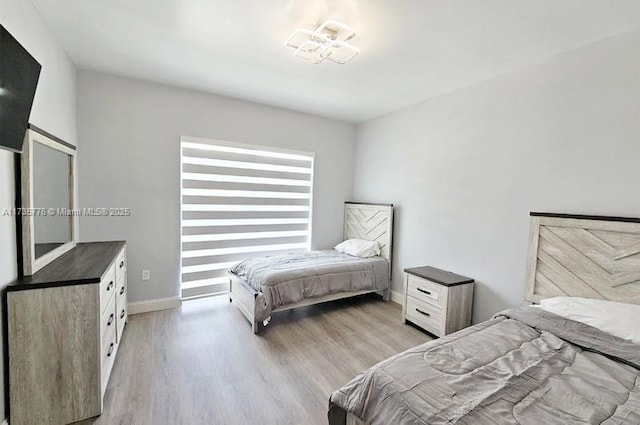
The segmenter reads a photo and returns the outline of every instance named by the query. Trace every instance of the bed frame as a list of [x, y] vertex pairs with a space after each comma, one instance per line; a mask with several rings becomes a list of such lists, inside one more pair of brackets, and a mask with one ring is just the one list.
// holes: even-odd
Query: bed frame
[[[381, 256], [389, 261], [389, 270], [391, 279], [391, 268], [393, 233], [393, 204], [377, 204], [345, 202], [343, 236], [344, 240], [356, 238], [380, 242], [381, 250]], [[258, 294], [252, 287], [233, 274], [229, 273], [231, 281], [230, 286], [230, 299], [249, 321], [252, 325], [253, 334], [258, 334], [260, 323], [254, 317], [256, 298]], [[296, 303], [285, 305], [273, 310], [272, 313], [360, 295], [379, 291], [373, 290], [363, 290], [352, 292], [341, 292], [318, 297], [304, 299]], [[379, 293], [385, 301], [389, 301], [391, 289], [390, 284], [388, 289]], [[262, 322], [266, 327], [270, 318]]]
[[537, 303], [543, 299], [558, 296], [571, 296], [640, 304], [640, 218], [611, 217], [542, 213], [531, 212], [531, 221], [527, 276], [527, 284], [525, 298], [528, 303]]
[[[543, 299], [558, 296], [571, 296], [640, 304], [640, 218], [611, 217], [531, 212], [531, 219], [525, 304], [539, 303]], [[351, 413], [347, 412], [346, 425], [366, 425], [361, 420]]]
[[[577, 215], [531, 212], [531, 219], [525, 304], [538, 303], [543, 299], [558, 296], [571, 296], [640, 304], [640, 218], [634, 218]], [[351, 413], [347, 412], [346, 425], [366, 425], [361, 420]]]

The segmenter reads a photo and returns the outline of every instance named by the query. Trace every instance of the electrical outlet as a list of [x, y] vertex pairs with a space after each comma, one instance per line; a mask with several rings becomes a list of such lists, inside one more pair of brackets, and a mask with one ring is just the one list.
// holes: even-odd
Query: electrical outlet
[[150, 280], [150, 270], [142, 270], [142, 281], [146, 281]]

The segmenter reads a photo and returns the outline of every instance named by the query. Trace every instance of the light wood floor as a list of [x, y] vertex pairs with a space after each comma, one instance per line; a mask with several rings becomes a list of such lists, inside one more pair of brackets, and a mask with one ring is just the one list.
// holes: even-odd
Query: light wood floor
[[432, 339], [415, 328], [401, 324], [401, 308], [397, 304], [382, 301], [373, 295], [274, 314], [271, 324], [257, 336], [253, 335], [249, 324], [225, 296], [185, 302], [180, 309], [130, 316], [106, 395], [104, 411], [101, 417], [83, 423], [94, 425], [166, 425], [325, 424], [329, 393], [340, 387], [361, 371], [390, 356]]

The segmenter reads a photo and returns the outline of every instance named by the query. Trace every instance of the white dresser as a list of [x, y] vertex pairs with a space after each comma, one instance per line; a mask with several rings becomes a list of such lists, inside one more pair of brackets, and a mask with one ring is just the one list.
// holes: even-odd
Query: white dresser
[[405, 282], [403, 312], [403, 322], [409, 321], [430, 333], [439, 337], [455, 332], [471, 325], [473, 297], [474, 280], [463, 276], [428, 266], [405, 269]]
[[102, 414], [104, 396], [127, 319], [127, 262], [125, 241], [109, 242], [81, 243], [33, 275], [21, 279], [7, 286], [7, 303], [10, 421], [11, 425], [54, 425], [67, 424]]

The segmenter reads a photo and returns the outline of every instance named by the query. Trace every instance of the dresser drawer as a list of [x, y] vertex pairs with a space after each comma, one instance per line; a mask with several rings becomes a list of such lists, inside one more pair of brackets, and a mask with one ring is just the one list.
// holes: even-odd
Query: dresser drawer
[[116, 291], [116, 272], [115, 265], [112, 265], [104, 275], [100, 283], [100, 300], [101, 312], [104, 312], [108, 305], [111, 300], [111, 298]]
[[117, 342], [119, 345], [121, 341], [124, 328], [128, 316], [127, 314], [126, 307], [122, 306], [124, 307], [120, 308], [119, 309], [116, 322], [117, 324]]
[[407, 295], [442, 309], [446, 307], [446, 294], [447, 288], [434, 282], [411, 275], [408, 275]]
[[116, 311], [118, 327], [118, 331], [116, 336], [116, 340], [120, 345], [120, 340], [122, 337], [122, 332], [124, 329], [124, 325], [127, 320], [127, 271], [126, 266], [121, 275], [117, 280], [118, 284], [118, 292], [116, 292]]
[[103, 344], [105, 344], [111, 332], [117, 325], [116, 297], [112, 296], [104, 312], [102, 313], [100, 325], [101, 326], [100, 330], [101, 340]]
[[411, 296], [407, 296], [406, 318], [430, 332], [440, 337], [444, 318], [440, 309], [428, 303], [422, 301]]
[[123, 278], [119, 282], [118, 290], [115, 296], [116, 301], [117, 325], [117, 342], [119, 345], [120, 342], [125, 323], [127, 319], [127, 297], [126, 274], [126, 268], [123, 274]]
[[118, 305], [126, 305], [127, 291], [127, 279], [126, 268], [118, 280], [117, 278], [117, 286], [116, 297]]
[[116, 272], [117, 276], [117, 280], [120, 280], [120, 278], [126, 270], [127, 266], [126, 252], [126, 248], [125, 247], [118, 255], [115, 262]]
[[104, 395], [113, 365], [117, 350], [116, 331], [115, 323], [108, 329], [101, 345], [102, 352], [101, 353], [101, 376], [102, 394]]

